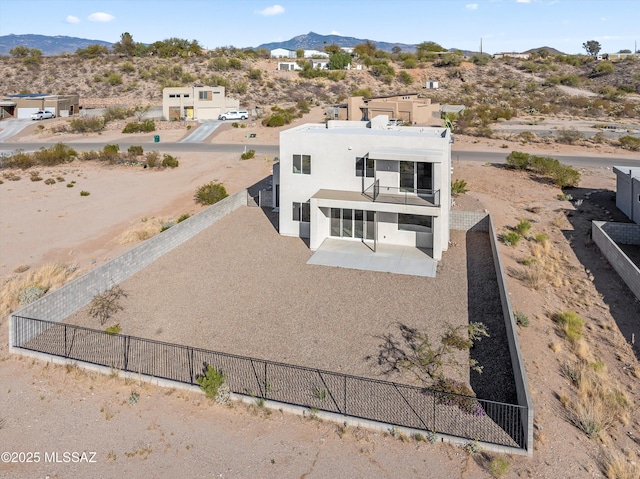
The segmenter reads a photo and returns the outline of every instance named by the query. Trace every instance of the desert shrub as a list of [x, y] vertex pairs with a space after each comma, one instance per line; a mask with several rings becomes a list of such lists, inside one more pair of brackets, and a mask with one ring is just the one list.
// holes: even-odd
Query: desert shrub
[[129, 62], [125, 62], [120, 66], [120, 70], [124, 73], [131, 73], [135, 72], [135, 66]]
[[535, 140], [538, 136], [534, 133], [529, 131], [523, 131], [525, 132], [520, 132], [518, 135], [519, 138], [527, 142], [531, 142]]
[[143, 147], [141, 146], [137, 146], [133, 145], [129, 147], [127, 151], [129, 155], [134, 156], [139, 156], [143, 155]]
[[327, 77], [331, 80], [336, 82], [344, 80], [346, 77], [346, 71], [342, 70], [333, 70], [335, 71], [331, 71], [327, 72]]
[[302, 114], [306, 114], [310, 112], [311, 106], [308, 100], [301, 100], [297, 102], [296, 106], [300, 113]]
[[464, 58], [463, 56], [457, 53], [448, 53], [441, 56], [437, 62], [436, 66], [448, 67], [455, 66], [459, 66], [462, 62]]
[[633, 151], [640, 151], [640, 139], [629, 135], [627, 135], [618, 139], [619, 145], [620, 143], [621, 148], [627, 149]]
[[491, 58], [490, 56], [486, 55], [472, 55], [470, 59], [473, 63], [479, 66], [483, 66], [488, 64]]
[[548, 241], [548, 235], [544, 233], [540, 233], [535, 235], [535, 238], [534, 238], [537, 243], [544, 244]]
[[591, 141], [594, 143], [599, 144], [603, 144], [607, 141], [605, 136], [603, 132], [599, 131], [591, 137]]
[[26, 305], [31, 303], [35, 301], [44, 295], [48, 290], [47, 288], [41, 285], [36, 284], [32, 284], [25, 287], [19, 291], [18, 297], [20, 305]]
[[458, 179], [458, 180], [453, 181], [451, 185], [451, 194], [455, 196], [466, 193], [469, 190], [465, 187], [467, 186], [467, 182], [466, 181], [462, 179]]
[[242, 69], [242, 62], [237, 58], [232, 58], [228, 59], [228, 68], [238, 70]]
[[372, 93], [371, 89], [367, 87], [368, 88], [355, 89], [351, 92], [351, 96], [361, 96], [365, 98], [370, 98], [372, 97]]
[[190, 214], [183, 214], [177, 219], [176, 223], [182, 223], [180, 222], [184, 221], [190, 217]]
[[283, 126], [287, 123], [286, 122], [285, 118], [281, 115], [279, 114], [275, 114], [263, 120], [263, 125], [270, 127], [278, 127]]
[[516, 151], [512, 151], [506, 158], [506, 163], [509, 168], [521, 170], [527, 169], [529, 165], [529, 160], [530, 156], [528, 153]]
[[105, 121], [103, 117], [88, 117], [84, 118], [75, 118], [70, 121], [69, 125], [71, 132], [78, 133], [95, 132], [99, 132], [103, 130], [105, 126]]
[[214, 182], [209, 183], [201, 186], [197, 189], [195, 194], [194, 199], [197, 203], [204, 205], [212, 205], [227, 197], [228, 195], [225, 188], [222, 184]]
[[127, 297], [126, 293], [120, 286], [116, 285], [102, 293], [95, 296], [90, 303], [89, 314], [92, 318], [99, 319], [101, 325], [104, 325], [107, 320], [115, 313], [124, 309], [119, 302], [122, 297]]
[[134, 110], [132, 109], [120, 107], [111, 107], [107, 108], [103, 115], [105, 123], [116, 120], [123, 120], [130, 117], [134, 114]]
[[121, 75], [118, 73], [114, 72], [109, 75], [108, 79], [108, 83], [112, 86], [120, 85], [123, 83]]
[[461, 411], [474, 416], [483, 416], [486, 414], [481, 405], [475, 398], [475, 394], [465, 383], [448, 378], [439, 378], [431, 388], [444, 394], [435, 393], [436, 403], [441, 404], [455, 406]]
[[551, 178], [554, 184], [562, 188], [567, 188], [574, 187], [578, 186], [581, 176], [579, 172], [572, 167], [566, 165], [558, 164], [554, 169], [551, 174]]
[[80, 196], [89, 196], [91, 192], [85, 191], [84, 190], [80, 192]]
[[145, 156], [145, 161], [148, 167], [151, 168], [158, 166], [160, 160], [160, 156], [158, 152], [156, 151], [150, 151], [152, 152], [147, 152]]
[[147, 132], [151, 132], [156, 130], [155, 121], [151, 119], [147, 119], [141, 122], [133, 122], [127, 123], [121, 133], [130, 133]]
[[234, 122], [230, 125], [234, 128], [239, 128], [239, 124], [238, 122]]
[[115, 324], [106, 328], [105, 331], [107, 334], [111, 335], [115, 335], [119, 334], [122, 330], [122, 329], [118, 323]]
[[117, 158], [119, 153], [119, 145], [117, 144], [108, 144], [103, 147], [102, 155], [103, 154], [103, 159], [107, 159], [111, 160]]
[[78, 156], [77, 151], [63, 143], [58, 143], [53, 146], [48, 148], [42, 148], [34, 152], [33, 155], [35, 163], [45, 166], [53, 166], [72, 161]]
[[241, 154], [241, 159], [244, 160], [250, 159], [255, 157], [255, 150], [251, 149]]
[[52, 178], [49, 178], [44, 181], [44, 184], [51, 185], [56, 183], [56, 180]]
[[163, 232], [169, 229], [174, 226], [175, 226], [176, 223], [172, 221], [168, 221], [170, 222], [163, 223], [161, 226], [160, 232]]
[[510, 246], [517, 246], [517, 245], [520, 240], [521, 239], [519, 234], [515, 231], [511, 231], [506, 233], [502, 234], [501, 238], [505, 245]]
[[516, 324], [522, 327], [527, 327], [529, 324], [529, 320], [528, 316], [524, 313], [520, 311], [515, 311], [513, 315], [515, 320]]
[[411, 58], [406, 58], [403, 62], [403, 67], [407, 69], [411, 69], [416, 68], [416, 67], [418, 63], [416, 59], [409, 57]]
[[42, 181], [42, 178], [37, 171], [32, 171], [30, 174], [30, 180], [33, 182]]
[[261, 80], [262, 78], [262, 72], [260, 69], [254, 68], [255, 69], [250, 69], [248, 73], [248, 77], [253, 80]]
[[509, 469], [509, 461], [505, 458], [501, 456], [497, 456], [492, 459], [489, 463], [488, 467], [490, 472], [494, 478], [499, 479], [505, 476]]
[[515, 231], [516, 231], [522, 236], [523, 236], [529, 231], [531, 227], [531, 223], [527, 220], [522, 219], [515, 227]]
[[614, 72], [615, 68], [612, 62], [610, 61], [602, 61], [595, 66], [594, 72], [600, 75], [606, 75], [610, 74]]
[[75, 186], [75, 182], [70, 182], [72, 183], [67, 183], [66, 187], [69, 188], [73, 188]]
[[19, 150], [15, 154], [11, 155], [4, 154], [2, 157], [2, 168], [19, 168], [25, 170], [32, 167], [36, 165], [36, 161], [33, 155]]
[[558, 132], [556, 138], [558, 142], [566, 144], [572, 144], [580, 140], [584, 139], [584, 135], [579, 131], [572, 128], [570, 129], [561, 128]]
[[414, 81], [413, 77], [407, 72], [405, 71], [401, 71], [398, 75], [398, 81], [403, 84], [408, 85], [412, 84]]
[[168, 154], [164, 154], [163, 157], [162, 163], [161, 163], [163, 167], [175, 168], [179, 166], [179, 162], [178, 159]]
[[573, 311], [569, 310], [554, 314], [553, 318], [561, 327], [570, 343], [577, 343], [582, 337], [582, 330], [585, 323], [585, 320]]
[[212, 400], [216, 400], [218, 396], [219, 390], [226, 380], [227, 376], [223, 373], [211, 365], [207, 365], [203, 375], [197, 376], [197, 381], [207, 397]]
[[568, 74], [566, 75], [562, 75], [559, 79], [559, 83], [566, 86], [578, 86], [580, 83], [580, 78], [576, 75]]

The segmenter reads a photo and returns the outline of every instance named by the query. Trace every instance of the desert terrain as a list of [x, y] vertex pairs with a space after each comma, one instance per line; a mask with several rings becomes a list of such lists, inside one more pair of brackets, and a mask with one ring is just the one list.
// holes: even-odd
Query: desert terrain
[[[532, 224], [531, 233], [516, 246], [501, 245], [514, 310], [526, 315], [529, 325], [517, 328], [536, 414], [534, 457], [505, 457], [509, 469], [503, 477], [604, 477], [637, 478], [640, 461], [640, 369], [638, 348], [640, 305], [600, 254], [588, 234], [591, 219], [619, 219], [611, 200], [616, 180], [609, 166], [582, 168], [579, 188], [564, 191], [528, 173], [506, 170], [501, 164], [456, 160], [456, 151], [492, 152], [501, 155], [516, 150], [551, 156], [568, 155], [640, 160], [637, 152], [622, 148], [614, 141], [598, 143], [584, 139], [568, 144], [526, 138], [493, 125], [493, 137], [458, 134], [452, 151], [454, 178], [467, 180], [468, 192], [456, 198], [456, 208], [486, 209], [492, 214], [498, 233], [507, 232], [524, 218]], [[121, 477], [125, 475], [204, 477], [495, 477], [496, 454], [470, 454], [458, 446], [420, 442], [408, 437], [338, 425], [311, 417], [301, 417], [251, 404], [215, 405], [198, 392], [160, 388], [139, 381], [103, 376], [74, 367], [59, 366], [8, 354], [8, 313], [14, 306], [4, 308], [0, 322], [0, 451], [35, 452], [95, 451], [97, 463], [79, 464], [52, 463], [0, 464], [0, 477]], [[62, 264], [64, 271], [53, 288], [136, 245], [136, 232], [153, 224], [157, 227], [202, 209], [192, 200], [196, 187], [213, 180], [224, 183], [229, 194], [254, 184], [270, 174], [274, 158], [258, 150], [254, 159], [239, 160], [249, 132], [256, 133], [257, 145], [277, 145], [280, 128], [266, 128], [258, 122], [246, 122], [247, 128], [222, 127], [204, 142], [239, 145], [236, 153], [171, 152], [180, 160], [178, 168], [155, 169], [77, 161], [63, 166], [34, 168], [40, 177], [57, 179], [53, 185], [30, 180], [31, 171], [11, 171], [21, 179], [0, 183], [0, 269], [4, 303], [18, 284], [28, 284], [45, 265]], [[98, 150], [104, 143], [137, 142], [148, 152], [188, 136], [187, 124], [158, 122], [162, 142], [156, 145], [149, 134], [122, 135], [123, 122], [110, 123], [104, 132], [81, 135], [57, 131], [53, 126], [66, 120], [56, 119], [29, 126], [10, 143], [95, 143]], [[249, 66], [261, 69], [265, 78], [242, 99], [248, 104], [274, 103], [311, 97], [312, 112], [293, 122], [322, 121], [328, 93], [316, 83], [298, 81], [292, 72], [273, 72], [273, 62], [255, 61]], [[98, 107], [135, 103], [141, 96], [157, 103], [157, 85], [140, 81], [125, 92], [136, 72], [119, 87], [86, 80], [87, 105]], [[452, 70], [431, 68], [406, 70], [418, 80], [435, 79], [449, 86], [437, 93], [438, 99], [473, 103], [468, 86], [452, 81]], [[591, 411], [604, 416], [602, 431], [590, 437], [574, 421], [583, 397], [616, 399], [609, 411]], [[513, 64], [499, 65], [491, 83], [477, 66], [464, 63], [461, 68], [467, 82], [486, 94], [494, 86], [520, 77]], [[575, 100], [566, 114], [530, 115], [523, 111], [517, 118], [524, 125], [548, 120], [550, 129], [572, 128], [582, 104]], [[586, 320], [580, 340], [568, 342], [553, 315], [564, 310], [574, 310]], [[380, 95], [402, 87], [374, 81], [364, 72], [353, 72], [349, 85], [367, 87]], [[89, 79], [105, 68], [104, 62], [86, 61], [84, 76]], [[336, 99], [350, 88], [336, 82], [328, 99]], [[586, 393], [572, 374], [579, 366], [588, 386]], [[185, 61], [184, 70], [196, 74], [207, 66]], [[605, 114], [578, 118], [587, 123], [613, 119]], [[636, 129], [638, 115], [614, 119]], [[136, 70], [141, 73], [149, 59], [134, 59]], [[64, 67], [64, 59], [44, 66], [52, 71]], [[629, 95], [630, 112], [638, 102], [638, 95]], [[18, 90], [21, 76], [6, 77]], [[118, 61], [110, 58], [106, 67], [117, 69]], [[609, 472], [614, 465], [627, 474]], [[558, 198], [562, 193], [571, 194], [572, 200]], [[548, 238], [538, 244], [538, 234]]]

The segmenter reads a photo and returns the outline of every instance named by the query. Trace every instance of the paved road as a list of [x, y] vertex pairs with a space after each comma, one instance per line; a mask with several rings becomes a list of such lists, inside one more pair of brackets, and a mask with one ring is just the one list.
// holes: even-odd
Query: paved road
[[[219, 153], [236, 152], [240, 155], [244, 150], [245, 144], [220, 144], [198, 143], [161, 143], [142, 143], [144, 150], [157, 150], [162, 152], [175, 153], [202, 152]], [[592, 156], [562, 155], [549, 155], [564, 163], [580, 167], [640, 166], [640, 155], [635, 159]], [[505, 163], [508, 152], [466, 151], [457, 151], [454, 146], [452, 153], [452, 161], [454, 165], [456, 160], [498, 163]], [[18, 149], [26, 151], [34, 151], [43, 147], [52, 147], [54, 143], [0, 143], [0, 153], [9, 153]], [[255, 150], [258, 155], [266, 155], [272, 158], [279, 155], [279, 145], [258, 144], [247, 141], [246, 146]], [[93, 143], [71, 142], [67, 144], [79, 151], [95, 150], [102, 149], [106, 143]], [[130, 145], [141, 145], [141, 142], [119, 142], [121, 151], [127, 150]]]

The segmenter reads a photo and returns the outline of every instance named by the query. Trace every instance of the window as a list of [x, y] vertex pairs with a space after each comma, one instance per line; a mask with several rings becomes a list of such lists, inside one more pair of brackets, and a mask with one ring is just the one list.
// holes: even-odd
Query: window
[[169, 94], [169, 98], [178, 98], [181, 96], [178, 94]]
[[420, 215], [404, 214], [398, 213], [398, 230], [403, 231], [426, 232], [432, 232], [432, 217]]
[[310, 202], [304, 202], [306, 203], [293, 202], [293, 220], [295, 221], [310, 222]]
[[375, 236], [375, 213], [371, 211], [355, 210], [349, 209], [331, 208], [330, 215], [330, 235], [334, 237], [351, 238], [373, 240]]
[[199, 91], [199, 100], [207, 100], [209, 99], [209, 95], [207, 95], [211, 92], [207, 91]]
[[356, 176], [360, 177], [364, 176], [368, 178], [374, 178], [375, 160], [367, 157], [365, 158], [356, 158]]
[[432, 169], [433, 165], [430, 163], [416, 162], [400, 161], [400, 185], [401, 191], [405, 191], [419, 193], [423, 190], [431, 191], [433, 187], [433, 174]]
[[185, 98], [189, 98], [190, 96], [190, 94], [184, 94], [183, 97]]
[[299, 155], [293, 154], [293, 173], [298, 174], [302, 174], [311, 175], [311, 155]]

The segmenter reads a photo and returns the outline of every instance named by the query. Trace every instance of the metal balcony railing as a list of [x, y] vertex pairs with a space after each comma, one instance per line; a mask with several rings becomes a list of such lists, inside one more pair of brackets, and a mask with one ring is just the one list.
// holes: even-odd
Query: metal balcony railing
[[379, 202], [421, 206], [440, 206], [440, 190], [421, 189], [385, 186], [379, 184], [379, 180], [377, 180], [362, 192], [363, 195], [375, 202]]

